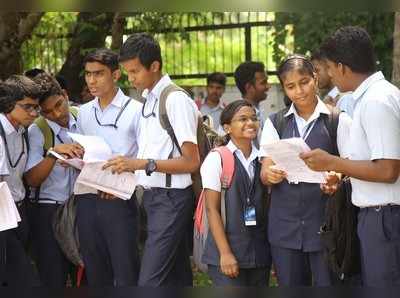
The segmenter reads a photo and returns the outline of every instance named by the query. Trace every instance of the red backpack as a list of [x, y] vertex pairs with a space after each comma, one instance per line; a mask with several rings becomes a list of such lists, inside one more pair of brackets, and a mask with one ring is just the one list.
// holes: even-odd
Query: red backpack
[[[208, 220], [206, 212], [205, 199], [205, 193], [203, 189], [200, 195], [195, 212], [194, 218], [193, 253], [193, 260], [198, 269], [204, 272], [207, 272], [207, 264], [203, 264], [201, 260], [203, 255], [208, 234], [209, 228]], [[231, 151], [225, 146], [217, 147], [211, 150], [212, 151], [218, 152], [221, 158], [222, 166], [222, 171], [220, 179], [221, 181], [221, 215], [224, 226], [226, 225], [225, 198], [226, 191], [231, 185], [235, 166], [234, 157]]]

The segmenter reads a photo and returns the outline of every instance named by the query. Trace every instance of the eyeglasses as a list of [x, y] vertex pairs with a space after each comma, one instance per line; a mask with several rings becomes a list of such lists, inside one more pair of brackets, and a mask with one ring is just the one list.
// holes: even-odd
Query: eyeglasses
[[130, 102], [131, 100], [131, 98], [129, 98], [129, 99], [124, 105], [119, 112], [113, 124], [102, 124], [99, 120], [97, 114], [97, 109], [95, 108], [94, 110], [95, 118], [99, 126], [108, 127], [112, 127], [116, 129], [118, 128], [117, 124], [123, 112], [126, 108]]
[[34, 111], [39, 114], [41, 111], [41, 110], [40, 106], [36, 105], [28, 104], [24, 104], [16, 103], [16, 105], [17, 105], [23, 109], [25, 111], [30, 114]]
[[157, 102], [158, 99], [157, 98], [154, 102], [151, 112], [152, 113], [150, 113], [146, 115], [144, 113], [144, 109], [147, 102], [147, 99], [142, 106], [142, 117], [148, 119], [146, 118], [152, 117], [150, 116], [156, 117], [155, 110]]
[[235, 122], [246, 123], [249, 121], [254, 122], [258, 122], [260, 121], [257, 116], [254, 116], [250, 117], [240, 117], [236, 119], [232, 119], [231, 122]]

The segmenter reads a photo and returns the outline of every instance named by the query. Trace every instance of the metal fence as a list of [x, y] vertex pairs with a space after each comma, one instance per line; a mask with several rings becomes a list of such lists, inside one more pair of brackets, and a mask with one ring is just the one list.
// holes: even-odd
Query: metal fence
[[[274, 14], [265, 12], [237, 12], [215, 13], [210, 12], [199, 16], [188, 14], [182, 14], [176, 27], [172, 27], [167, 30], [161, 30], [156, 35], [162, 49], [164, 68], [174, 79], [197, 79], [204, 78], [210, 73], [216, 71], [223, 72], [231, 77], [235, 69], [241, 62], [251, 60], [263, 62], [270, 74], [274, 74], [275, 66], [272, 57], [272, 47], [274, 27]], [[52, 29], [50, 25], [47, 32], [35, 32], [32, 38], [23, 45], [22, 52], [25, 69], [36, 67], [44, 69], [52, 73], [57, 73], [64, 62], [70, 41], [70, 37], [59, 27]], [[137, 27], [134, 18], [127, 18], [127, 26], [124, 32], [126, 36], [135, 32]]]

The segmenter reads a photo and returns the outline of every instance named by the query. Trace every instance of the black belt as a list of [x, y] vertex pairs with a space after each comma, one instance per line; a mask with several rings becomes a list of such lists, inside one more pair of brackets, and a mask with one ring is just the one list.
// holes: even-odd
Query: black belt
[[386, 204], [384, 205], [379, 205], [363, 207], [359, 207], [362, 209], [373, 209], [378, 212], [382, 209], [387, 208], [399, 208], [400, 206], [400, 205], [394, 204]]
[[46, 199], [41, 199], [37, 200], [31, 200], [31, 203], [47, 204], [51, 204], [60, 205], [64, 204], [64, 202], [54, 200]]

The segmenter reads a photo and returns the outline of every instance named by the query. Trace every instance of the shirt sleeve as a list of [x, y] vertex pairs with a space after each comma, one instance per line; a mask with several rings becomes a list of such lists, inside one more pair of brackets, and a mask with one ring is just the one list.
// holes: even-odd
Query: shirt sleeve
[[349, 158], [350, 156], [350, 150], [349, 146], [350, 142], [348, 141], [350, 137], [350, 131], [352, 123], [352, 118], [351, 120], [350, 116], [346, 113], [343, 112], [339, 114], [339, 120], [337, 130], [337, 148], [338, 146], [339, 155], [343, 158]]
[[400, 159], [400, 116], [391, 104], [388, 97], [387, 101], [377, 100], [371, 100], [361, 107], [361, 124], [365, 132], [371, 154], [370, 158], [371, 160], [382, 159]]
[[198, 122], [199, 112], [195, 104], [185, 93], [178, 91], [170, 94], [166, 102], [166, 110], [169, 120], [174, 131], [176, 137], [180, 146], [186, 142], [197, 144], [197, 128]]
[[25, 171], [28, 171], [34, 167], [43, 160], [43, 156], [44, 152], [43, 148], [44, 144], [44, 138], [39, 128], [36, 124], [32, 124], [29, 128], [28, 130], [28, 134], [30, 146], [29, 150], [28, 159], [26, 166]]
[[264, 124], [264, 125], [261, 136], [260, 146], [259, 153], [259, 157], [267, 157], [269, 152], [265, 152], [265, 151], [262, 146], [276, 141], [280, 139], [279, 135], [272, 122], [269, 117], [267, 118]]
[[210, 189], [221, 193], [221, 183], [220, 178], [222, 171], [221, 158], [218, 152], [210, 152], [205, 159], [200, 169], [200, 172], [202, 180], [202, 184], [204, 189]]
[[0, 176], [8, 176], [9, 174], [7, 163], [8, 162], [5, 149], [5, 146], [2, 138], [0, 136]]

